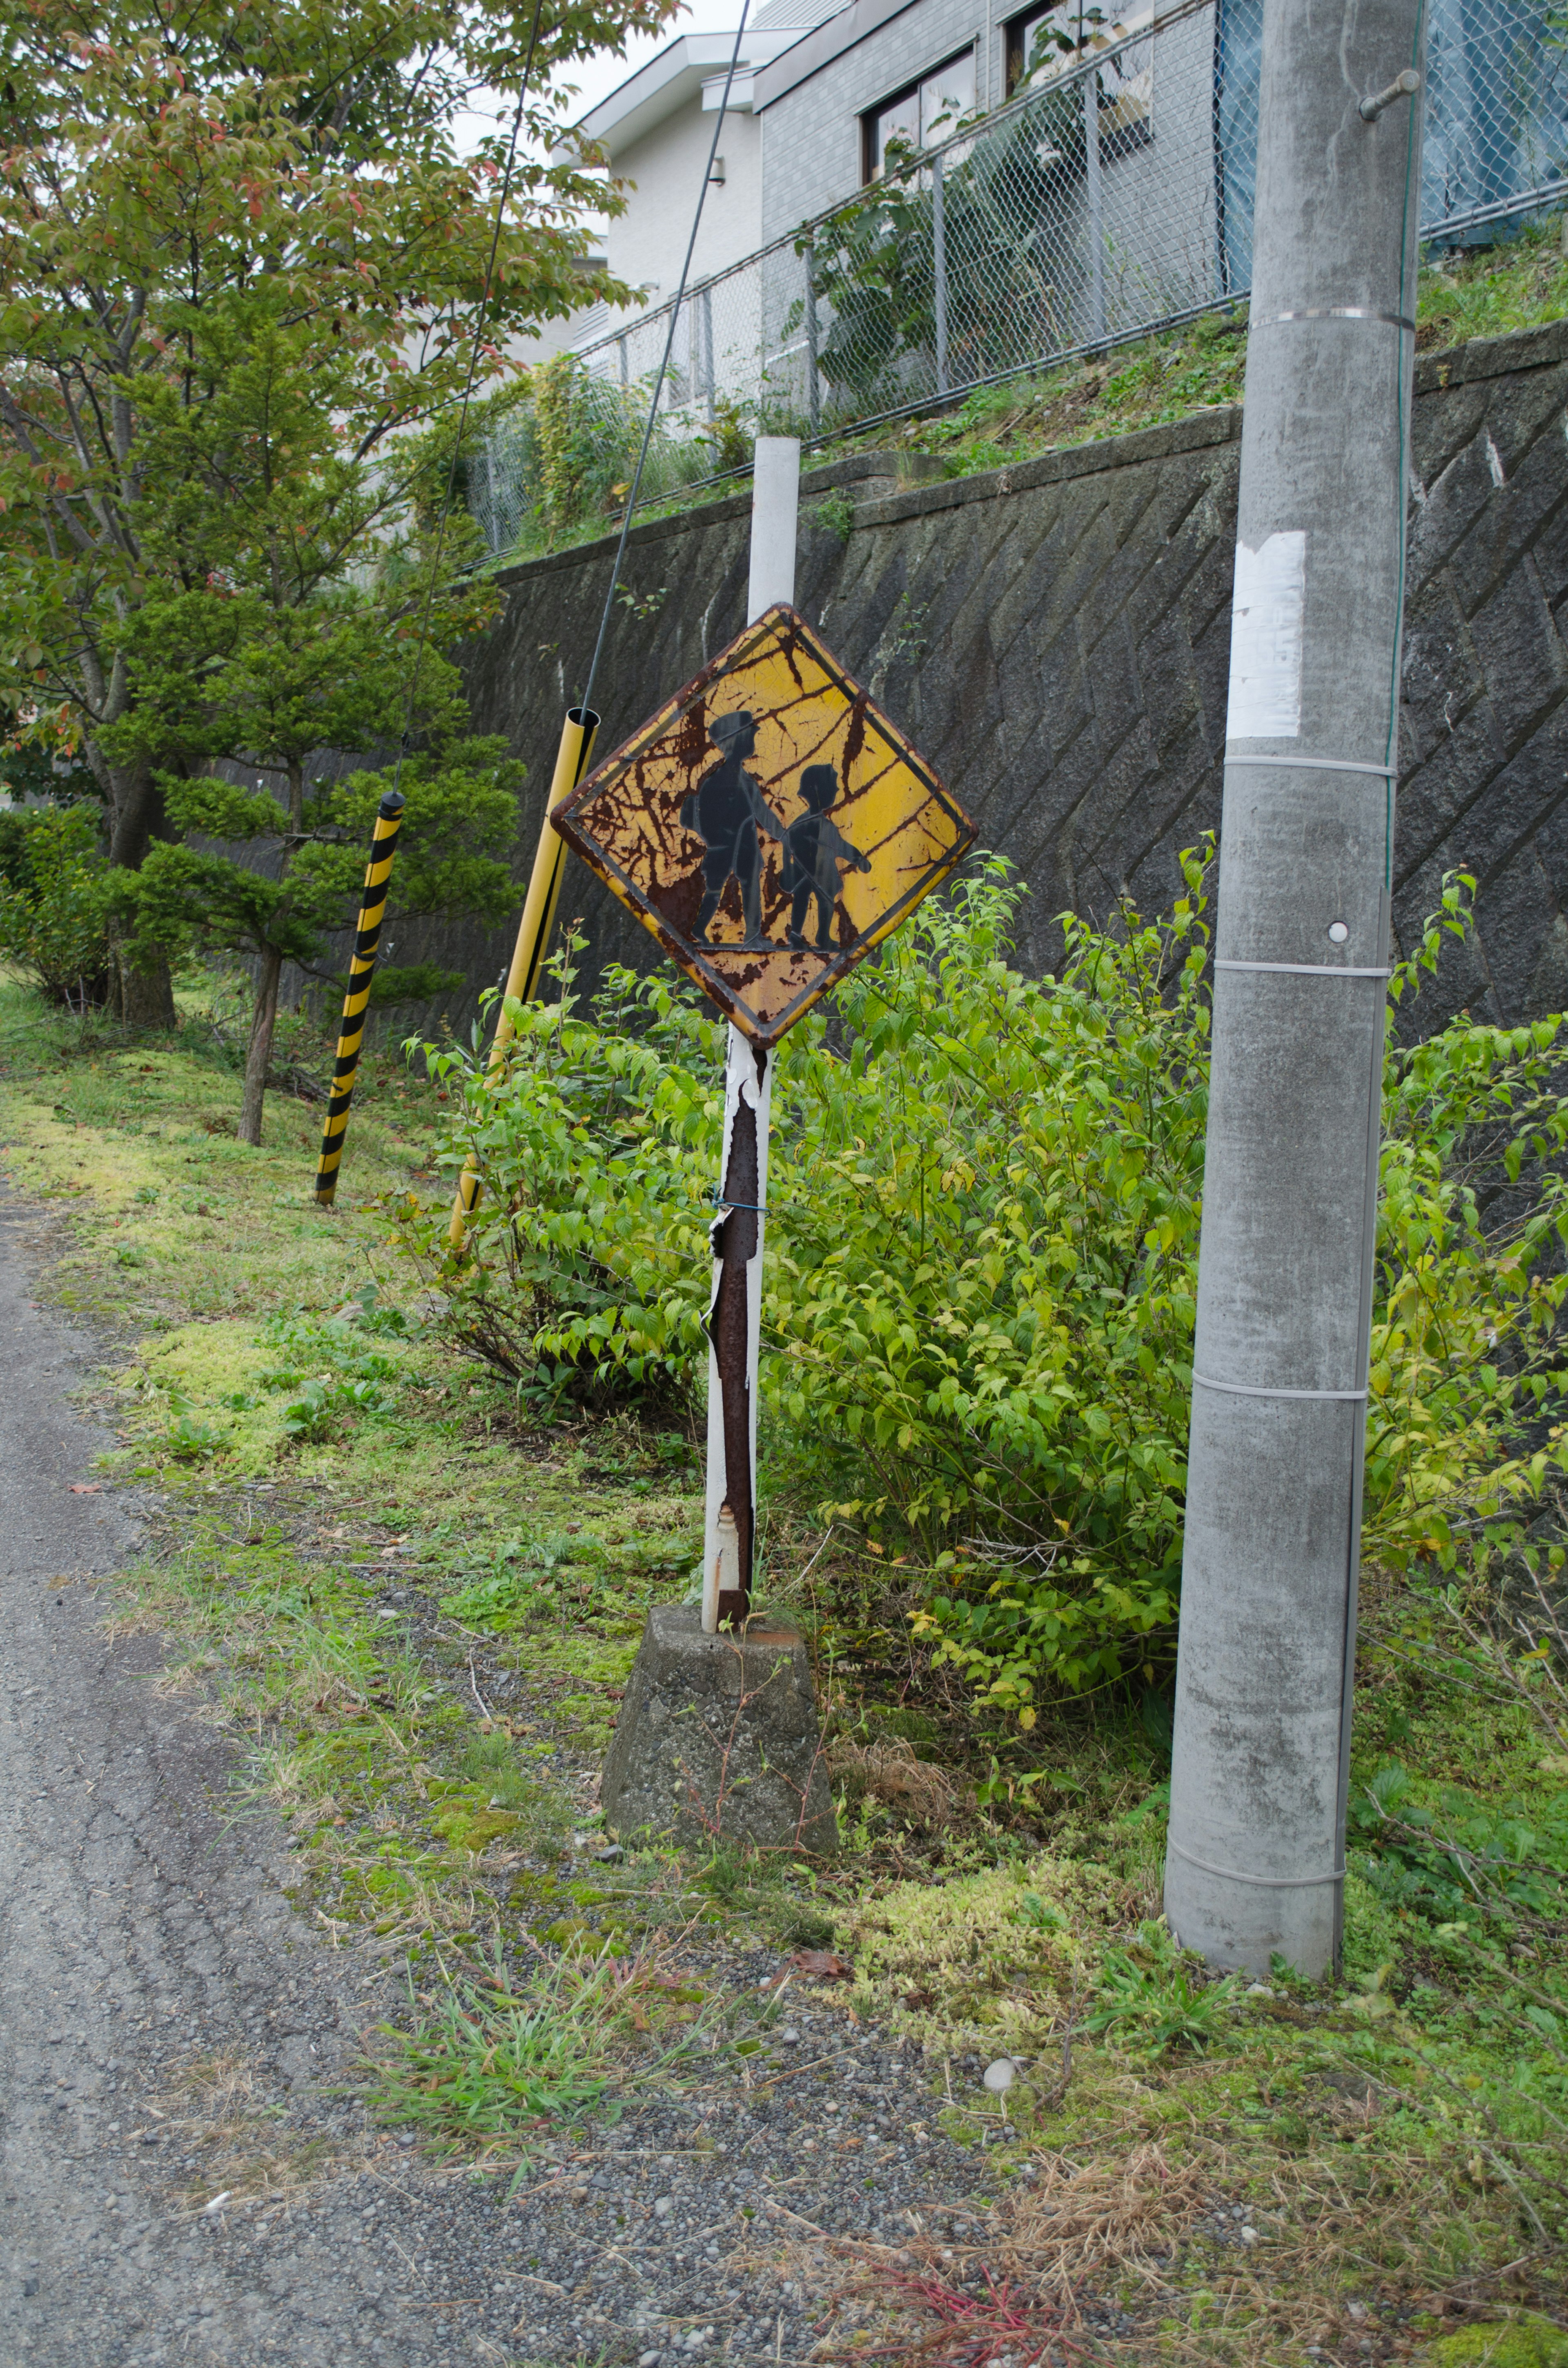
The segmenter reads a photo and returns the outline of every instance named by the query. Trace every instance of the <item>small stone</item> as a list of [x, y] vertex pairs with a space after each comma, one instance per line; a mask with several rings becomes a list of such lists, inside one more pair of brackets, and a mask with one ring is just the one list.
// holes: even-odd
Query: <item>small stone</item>
[[778, 2035], [780, 2044], [786, 2046], [794, 2046], [798, 2044], [801, 2037], [800, 2031], [791, 2025], [782, 2030]]
[[23, 2280], [22, 2290], [24, 2297], [29, 2298], [37, 2295], [40, 2289], [40, 2283], [37, 2277], [28, 2277]]
[[1012, 2058], [999, 2057], [988, 2066], [983, 2077], [984, 2088], [996, 2096], [1005, 2095], [1010, 2089], [1017, 2076], [1018, 2067]]
[[654, 2216], [661, 2219], [667, 2218], [673, 2209], [673, 2199], [666, 2194], [655, 2198], [653, 2207]]
[[657, 2368], [661, 2354], [655, 2350], [651, 2350], [639, 2356], [638, 2368]]
[[1261, 1982], [1256, 1982], [1246, 1987], [1244, 1995], [1250, 1997], [1273, 1998], [1276, 1994], [1271, 1987]]
[[1240, 2238], [1244, 2245], [1252, 2245], [1259, 2241], [1259, 2234], [1257, 2230], [1250, 2226], [1244, 2226], [1240, 2232]]

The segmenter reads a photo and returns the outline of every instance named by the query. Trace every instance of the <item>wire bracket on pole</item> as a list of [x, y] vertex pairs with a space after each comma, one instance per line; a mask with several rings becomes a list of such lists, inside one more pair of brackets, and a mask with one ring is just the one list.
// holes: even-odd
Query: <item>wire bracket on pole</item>
[[1344, 1868], [1333, 1873], [1313, 1875], [1281, 1877], [1265, 1877], [1215, 1865], [1200, 1859], [1167, 1836], [1166, 1849], [1203, 1873], [1223, 1879], [1264, 1888], [1289, 1889], [1324, 1886], [1343, 1882], [1346, 1872]]
[[1192, 1378], [1195, 1386], [1228, 1395], [1309, 1401], [1364, 1401], [1369, 1395], [1368, 1388], [1342, 1390], [1331, 1389], [1304, 1389], [1270, 1385], [1249, 1385], [1222, 1382], [1207, 1377], [1194, 1371]]
[[1404, 68], [1384, 90], [1361, 101], [1358, 110], [1361, 120], [1369, 124], [1375, 123], [1380, 116], [1402, 98], [1412, 98], [1421, 87], [1421, 75], [1413, 68]]
[[1261, 768], [1279, 767], [1301, 769], [1342, 771], [1369, 775], [1385, 780], [1397, 778], [1397, 768], [1391, 765], [1326, 757], [1289, 755], [1233, 754], [1227, 751], [1222, 760], [1225, 765]]
[[1388, 967], [1362, 967], [1330, 964], [1259, 961], [1216, 957], [1213, 966], [1216, 970], [1260, 973], [1275, 973], [1315, 976], [1387, 980], [1392, 974]]

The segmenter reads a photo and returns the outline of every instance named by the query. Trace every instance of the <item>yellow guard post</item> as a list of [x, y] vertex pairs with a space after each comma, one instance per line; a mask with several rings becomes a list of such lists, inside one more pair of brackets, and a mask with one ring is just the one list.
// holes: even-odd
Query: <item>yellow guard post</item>
[[[565, 844], [551, 827], [551, 816], [583, 780], [587, 768], [599, 720], [594, 712], [573, 709], [565, 718], [540, 839], [489, 1058], [489, 1073], [498, 1070], [515, 1030], [505, 1005], [508, 1000], [528, 1001], [536, 990], [553, 922], [566, 853]], [[477, 1202], [481, 1180], [472, 1154], [461, 1173], [449, 1227], [449, 1245], [455, 1253], [462, 1248], [466, 1222]]]
[[336, 1053], [332, 1092], [325, 1119], [315, 1190], [317, 1202], [327, 1207], [334, 1203], [349, 1110], [355, 1087], [371, 985], [388, 895], [390, 878], [405, 802], [400, 791], [387, 791], [381, 799], [375, 823]]

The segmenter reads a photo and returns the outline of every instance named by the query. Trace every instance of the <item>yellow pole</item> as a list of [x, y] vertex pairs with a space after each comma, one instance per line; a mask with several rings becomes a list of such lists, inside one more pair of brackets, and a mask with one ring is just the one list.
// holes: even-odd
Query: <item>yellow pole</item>
[[327, 1207], [334, 1203], [349, 1110], [356, 1082], [370, 989], [388, 894], [391, 871], [405, 800], [400, 792], [388, 790], [381, 799], [375, 823], [336, 1053], [332, 1092], [325, 1119], [315, 1190], [317, 1202]]
[[[572, 793], [587, 771], [599, 718], [593, 711], [573, 709], [565, 718], [538, 847], [489, 1059], [489, 1073], [494, 1075], [516, 1030], [504, 1001], [528, 1001], [536, 990], [548, 947], [567, 851], [565, 843], [551, 826], [550, 815]], [[462, 1248], [466, 1221], [476, 1204], [481, 1188], [475, 1159], [471, 1154], [460, 1179], [449, 1229], [449, 1246], [455, 1252]]]

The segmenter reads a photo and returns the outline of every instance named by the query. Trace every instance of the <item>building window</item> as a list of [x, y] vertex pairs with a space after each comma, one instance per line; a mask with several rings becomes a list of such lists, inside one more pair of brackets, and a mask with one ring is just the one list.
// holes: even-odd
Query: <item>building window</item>
[[[1087, 54], [1119, 43], [1152, 19], [1147, 7], [1120, 17], [1081, 0], [1061, 0], [1061, 5], [1034, 8], [1012, 19], [1005, 28], [1005, 83], [1008, 98], [1043, 86]], [[1136, 146], [1150, 136], [1153, 86], [1153, 43], [1142, 40], [1119, 49], [1099, 72], [1099, 106], [1102, 134], [1120, 147]]]
[[917, 151], [950, 133], [975, 107], [975, 54], [972, 45], [862, 117], [864, 178], [869, 182], [881, 177], [887, 166], [889, 145]]

